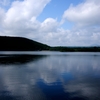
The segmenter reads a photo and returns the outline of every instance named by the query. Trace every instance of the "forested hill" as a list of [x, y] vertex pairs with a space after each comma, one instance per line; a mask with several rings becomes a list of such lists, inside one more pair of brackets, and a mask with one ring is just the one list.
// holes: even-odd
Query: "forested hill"
[[49, 48], [49, 46], [35, 41], [25, 38], [21, 37], [12, 37], [4, 36], [0, 36], [0, 51], [33, 51], [48, 50]]
[[100, 47], [93, 46], [91, 47], [63, 47], [59, 46], [61, 47], [51, 47], [50, 49], [51, 51], [55, 51], [68, 52], [100, 52]]
[[54, 51], [69, 52], [100, 52], [100, 47], [60, 47], [62, 46], [58, 47], [51, 47], [45, 44], [40, 43], [30, 39], [22, 37], [16, 37], [4, 36], [0, 36], [0, 51], [40, 51], [45, 50]]

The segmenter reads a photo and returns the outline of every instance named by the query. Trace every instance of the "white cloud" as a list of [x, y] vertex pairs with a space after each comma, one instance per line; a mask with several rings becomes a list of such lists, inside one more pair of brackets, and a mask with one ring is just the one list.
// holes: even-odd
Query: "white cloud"
[[86, 0], [85, 2], [80, 4], [76, 6], [70, 5], [69, 9], [68, 9], [64, 12], [63, 19], [68, 20], [75, 23], [79, 26], [85, 26], [90, 25], [88, 26], [96, 25], [100, 25], [100, 19], [99, 21], [100, 15], [100, 10], [99, 12], [100, 8], [100, 0]]
[[41, 23], [41, 27], [42, 31], [49, 32], [54, 32], [58, 26], [60, 24], [57, 22], [58, 21], [52, 18], [46, 18], [48, 19], [44, 20], [45, 21]]
[[35, 20], [37, 16], [41, 13], [43, 9], [50, 0], [24, 0], [23, 2], [21, 1], [14, 1], [12, 4], [11, 8], [7, 11], [6, 16], [5, 23], [7, 24], [11, 23], [15, 23], [15, 24], [20, 21], [22, 22], [23, 21], [25, 25], [25, 21], [32, 21], [34, 19]]
[[0, 34], [2, 34], [3, 28], [3, 23], [5, 16], [5, 12], [1, 7], [0, 9]]
[[3, 9], [1, 7], [0, 9], [0, 25], [2, 25], [1, 22], [2, 24], [5, 17], [5, 13]]
[[72, 30], [70, 30], [70, 34], [68, 35], [69, 39], [67, 37], [68, 45], [83, 46], [92, 46], [90, 45], [95, 44], [99, 45], [100, 43], [99, 37], [100, 37], [100, 12], [99, 13], [100, 7], [100, 0], [85, 0], [84, 2], [79, 4], [75, 6], [74, 6], [71, 4], [69, 8], [65, 11], [62, 17], [62, 19], [61, 23], [64, 23], [65, 21], [69, 21], [74, 23], [74, 26]]
[[32, 33], [37, 33], [34, 31], [38, 31], [40, 26], [40, 22], [36, 20], [36, 19], [43, 10], [46, 5], [51, 1], [49, 0], [26, 0], [22, 1], [16, 1], [12, 2], [12, 5], [11, 6], [6, 13], [6, 18], [4, 20], [4, 27], [5, 29], [4, 34], [9, 35], [17, 35], [24, 36], [22, 35], [27, 36], [28, 34], [30, 35]]

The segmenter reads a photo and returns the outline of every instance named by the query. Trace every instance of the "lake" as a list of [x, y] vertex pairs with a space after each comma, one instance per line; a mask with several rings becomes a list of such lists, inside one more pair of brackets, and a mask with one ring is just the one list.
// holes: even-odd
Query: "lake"
[[66, 52], [68, 53], [62, 52], [51, 52], [44, 51], [40, 52], [0, 52], [0, 100], [100, 100], [100, 53], [96, 52], [97, 53], [90, 52], [92, 53], [86, 52]]

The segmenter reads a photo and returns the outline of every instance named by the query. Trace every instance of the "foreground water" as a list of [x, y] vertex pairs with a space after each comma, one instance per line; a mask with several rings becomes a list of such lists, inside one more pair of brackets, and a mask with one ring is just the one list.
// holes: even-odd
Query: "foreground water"
[[0, 100], [100, 100], [100, 53], [78, 53], [80, 52], [75, 53], [71, 53], [51, 52], [5, 52], [1, 52], [0, 55]]

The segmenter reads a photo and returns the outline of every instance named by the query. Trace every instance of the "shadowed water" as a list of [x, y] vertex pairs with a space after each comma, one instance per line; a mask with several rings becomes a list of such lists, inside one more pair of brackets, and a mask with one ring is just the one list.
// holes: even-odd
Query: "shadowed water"
[[11, 53], [1, 53], [0, 56], [0, 100], [100, 100], [100, 53], [70, 53], [50, 52], [45, 52], [17, 53], [13, 53], [9, 52]]

